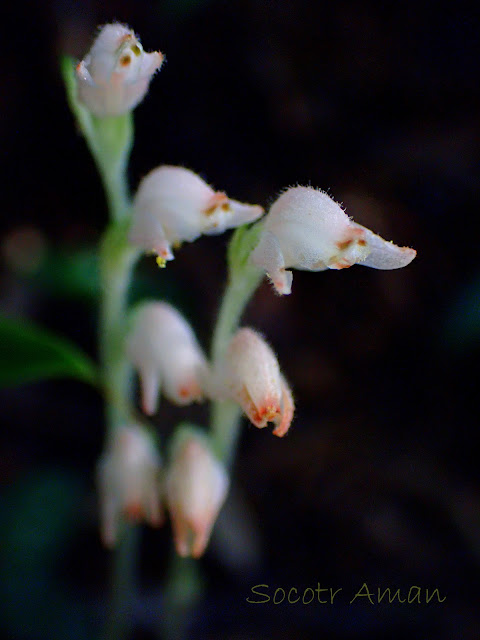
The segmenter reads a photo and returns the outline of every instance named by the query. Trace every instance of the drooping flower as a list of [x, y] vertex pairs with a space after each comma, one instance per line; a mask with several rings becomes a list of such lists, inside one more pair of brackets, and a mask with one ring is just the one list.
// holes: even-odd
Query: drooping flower
[[399, 247], [391, 242], [386, 241], [368, 229], [352, 221], [338, 204], [322, 191], [309, 187], [295, 187], [287, 190], [274, 202], [265, 218], [264, 226], [258, 243], [250, 257], [252, 263], [265, 270], [278, 293], [287, 294], [291, 293], [292, 273], [286, 269], [290, 267], [303, 270], [320, 271], [327, 269], [342, 269], [357, 264], [385, 270], [402, 268], [410, 263], [416, 256], [416, 251], [406, 247]]
[[263, 214], [261, 206], [244, 204], [228, 198], [224, 192], [216, 192], [194, 172], [181, 167], [161, 166], [150, 172], [141, 182], [134, 199], [134, 207], [133, 220], [129, 238], [132, 243], [148, 252], [152, 251], [158, 255], [162, 266], [166, 260], [173, 260], [172, 248], [186, 241], [191, 242], [203, 234], [210, 235], [222, 233], [228, 229], [254, 221]]
[[221, 399], [230, 399], [238, 403], [253, 424], [259, 428], [265, 428], [270, 421], [276, 424], [272, 434], [282, 437], [288, 432], [294, 413], [294, 404], [292, 394], [288, 384], [282, 375], [276, 356], [270, 347], [258, 333], [249, 328], [241, 328], [235, 333], [229, 344], [222, 362], [217, 363], [213, 376], [213, 395]]
[[159, 393], [161, 386], [166, 397], [176, 405], [186, 405], [196, 400], [201, 400], [203, 394], [200, 383], [200, 377], [206, 366], [206, 360], [191, 327], [182, 315], [171, 305], [161, 302], [149, 302], [141, 305], [136, 312], [131, 332], [127, 338], [127, 355], [140, 375], [143, 411], [150, 416], [156, 412]]
[[183, 557], [191, 556], [197, 559], [204, 553], [217, 517], [226, 497], [229, 483], [227, 473], [223, 466], [213, 454], [206, 437], [196, 430], [184, 427], [177, 431], [170, 465], [167, 472], [166, 484], [167, 502], [172, 522], [175, 546], [178, 554]]
[[142, 426], [135, 424], [130, 424], [115, 429], [99, 462], [97, 476], [100, 496], [101, 516], [101, 534], [105, 545], [111, 547], [116, 543], [119, 525], [122, 518], [133, 521], [145, 521], [154, 527], [163, 523], [163, 511], [161, 505], [161, 487], [160, 483], [161, 461], [153, 440]]
[[86, 57], [78, 64], [76, 71], [79, 99], [94, 115], [101, 117], [121, 115], [135, 108], [144, 98], [153, 74], [162, 66], [163, 54], [159, 52], [146, 53], [132, 30], [120, 23], [106, 24], [99, 33]]

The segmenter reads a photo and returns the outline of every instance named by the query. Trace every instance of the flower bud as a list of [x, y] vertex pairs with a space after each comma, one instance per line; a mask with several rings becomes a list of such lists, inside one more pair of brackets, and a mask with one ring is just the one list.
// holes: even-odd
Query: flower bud
[[145, 53], [140, 42], [132, 30], [121, 24], [115, 23], [105, 25], [96, 38], [90, 51], [77, 67], [76, 71], [79, 100], [97, 117], [116, 116], [126, 113], [136, 107], [144, 97], [153, 74], [162, 66], [163, 56], [160, 52]]
[[164, 521], [161, 506], [160, 475], [161, 469], [160, 458], [152, 438], [141, 426], [134, 424], [123, 426], [115, 430], [99, 462], [97, 475], [101, 506], [101, 533], [105, 546], [113, 547], [117, 538], [119, 524], [122, 517], [134, 521], [144, 520], [153, 526], [159, 526]]
[[173, 259], [171, 247], [175, 247], [186, 241], [191, 242], [203, 234], [222, 234], [225, 230], [251, 222], [261, 216], [263, 210], [260, 206], [244, 204], [228, 198], [225, 193], [215, 191], [195, 173], [183, 167], [161, 166], [148, 174], [141, 182], [134, 199], [133, 221], [129, 237], [132, 244], [140, 247], [148, 252], [152, 251], [159, 255], [160, 262]]
[[266, 217], [260, 240], [250, 257], [252, 263], [265, 270], [278, 293], [287, 294], [291, 293], [292, 273], [285, 270], [289, 267], [306, 270], [319, 271], [327, 269], [343, 269], [357, 263], [374, 268], [387, 270], [400, 268], [409, 264], [416, 257], [416, 250], [404, 247], [399, 247], [383, 239], [366, 228], [353, 222], [338, 204], [322, 191], [309, 187], [295, 187], [287, 190], [275, 201]]
[[139, 373], [141, 383], [142, 405], [145, 413], [151, 415], [156, 412], [158, 395], [162, 385], [166, 398], [178, 405], [186, 405], [196, 400], [201, 400], [203, 395], [199, 379], [206, 366], [206, 360], [190, 326], [180, 313], [167, 303], [151, 302], [140, 306], [135, 315], [132, 330], [127, 339], [127, 354], [130, 360]]
[[243, 328], [238, 330], [231, 340], [222, 363], [219, 363], [214, 376], [214, 385], [219, 399], [230, 399], [238, 402], [252, 423], [259, 428], [265, 428], [269, 422], [274, 422], [276, 426], [272, 433], [282, 438], [287, 432], [293, 419], [294, 404], [290, 388], [281, 373], [278, 362], [271, 348], [258, 333], [249, 328]]
[[203, 554], [208, 543], [213, 526], [226, 497], [229, 483], [227, 474], [223, 466], [212, 453], [206, 437], [192, 429], [183, 427], [177, 432], [173, 449], [172, 458], [167, 474], [166, 485], [168, 508], [171, 516], [175, 545], [178, 554], [183, 557], [191, 556], [197, 558]]

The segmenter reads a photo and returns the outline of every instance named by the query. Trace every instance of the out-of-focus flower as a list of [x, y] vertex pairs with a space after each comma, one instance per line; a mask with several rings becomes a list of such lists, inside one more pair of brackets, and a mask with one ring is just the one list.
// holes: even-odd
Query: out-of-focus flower
[[322, 191], [309, 187], [295, 187], [287, 190], [275, 201], [266, 217], [260, 240], [250, 257], [252, 263], [265, 270], [278, 293], [287, 294], [291, 293], [292, 273], [285, 270], [290, 267], [306, 270], [319, 271], [327, 269], [341, 269], [349, 267], [356, 263], [374, 268], [387, 270], [400, 268], [409, 264], [416, 257], [416, 251], [410, 248], [400, 247], [383, 239], [366, 228], [353, 222], [338, 204]]
[[167, 473], [166, 486], [168, 508], [171, 516], [175, 545], [178, 554], [183, 557], [190, 556], [197, 558], [203, 554], [208, 543], [213, 526], [226, 497], [229, 483], [227, 474], [223, 466], [212, 453], [206, 437], [189, 428], [180, 428], [176, 435], [176, 441], [173, 448], [172, 460]]
[[244, 204], [230, 199], [222, 192], [216, 192], [196, 174], [189, 170], [181, 167], [161, 166], [149, 173], [141, 182], [134, 199], [133, 221], [129, 237], [132, 244], [140, 247], [146, 251], [156, 253], [159, 257], [159, 264], [164, 265], [165, 261], [173, 259], [172, 248], [178, 246], [185, 241], [191, 242], [203, 234], [209, 235], [222, 233], [228, 229], [252, 222], [262, 215], [263, 210], [261, 206]]
[[179, 312], [169, 304], [161, 302], [149, 302], [140, 306], [135, 314], [132, 330], [127, 338], [127, 354], [130, 360], [139, 373], [141, 384], [143, 411], [149, 415], [154, 414], [157, 408], [158, 395], [161, 386], [166, 397], [174, 403], [180, 405], [186, 405], [196, 400], [201, 400], [203, 394], [200, 383], [200, 377], [206, 366], [206, 360], [191, 327]]
[[210, 392], [219, 399], [230, 399], [238, 402], [249, 419], [256, 427], [263, 428], [270, 422], [274, 422], [276, 426], [272, 433], [280, 437], [286, 434], [292, 421], [294, 412], [294, 404], [290, 388], [281, 373], [277, 359], [271, 348], [258, 333], [249, 328], [243, 328], [238, 330], [231, 340], [222, 362], [216, 363]]
[[162, 65], [163, 55], [159, 52], [145, 53], [140, 42], [130, 28], [118, 23], [104, 25], [94, 42], [90, 51], [76, 69], [79, 99], [93, 114], [100, 117], [121, 115], [135, 108], [143, 99], [147, 91], [149, 83], [153, 75]]
[[105, 545], [112, 547], [116, 542], [119, 524], [122, 518], [133, 521], [145, 521], [154, 527], [163, 523], [163, 511], [161, 507], [161, 489], [160, 485], [161, 461], [153, 440], [140, 425], [132, 424], [120, 427], [114, 431], [99, 462], [97, 474], [101, 507], [101, 534]]

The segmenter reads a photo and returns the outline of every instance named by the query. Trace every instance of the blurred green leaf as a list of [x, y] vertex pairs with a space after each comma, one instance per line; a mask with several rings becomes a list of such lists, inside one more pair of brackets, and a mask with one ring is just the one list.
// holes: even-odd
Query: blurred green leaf
[[100, 289], [98, 251], [95, 246], [72, 250], [66, 250], [50, 251], [38, 272], [30, 276], [30, 280], [36, 285], [48, 290], [57, 295], [68, 298], [78, 299], [91, 303], [96, 303], [99, 297]]
[[96, 637], [91, 612], [75, 590], [77, 577], [73, 574], [66, 585], [64, 569], [65, 555], [83, 523], [83, 513], [82, 506], [85, 501], [85, 488], [80, 478], [75, 475], [54, 469], [41, 469], [17, 478], [0, 495], [0, 525], [2, 532], [2, 543], [0, 547], [0, 629], [7, 633], [5, 637], [35, 640], [79, 640]]
[[72, 377], [95, 385], [97, 380], [97, 370], [92, 361], [79, 349], [69, 341], [37, 327], [33, 324], [22, 320], [8, 318], [0, 314], [0, 386], [8, 386], [55, 377]]

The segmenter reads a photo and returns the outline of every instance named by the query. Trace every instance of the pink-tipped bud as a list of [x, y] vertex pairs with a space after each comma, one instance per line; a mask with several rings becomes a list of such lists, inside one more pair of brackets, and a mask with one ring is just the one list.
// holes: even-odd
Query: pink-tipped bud
[[117, 116], [132, 110], [142, 101], [147, 91], [152, 75], [162, 66], [163, 56], [160, 52], [145, 53], [140, 42], [132, 30], [121, 24], [106, 24], [99, 33], [90, 51], [77, 67], [78, 97], [88, 110], [98, 117]]
[[275, 423], [274, 434], [282, 438], [287, 432], [293, 419], [294, 403], [290, 389], [280, 370], [275, 354], [270, 347], [258, 333], [249, 328], [241, 328], [233, 337], [226, 352], [223, 362], [219, 363], [214, 376], [214, 387], [220, 399], [231, 399], [239, 403], [247, 416], [256, 427], [263, 428], [270, 422]]
[[178, 405], [186, 405], [202, 399], [203, 394], [200, 382], [202, 374], [206, 367], [206, 361], [202, 351], [189, 324], [177, 310], [167, 303], [149, 302], [140, 306], [135, 314], [132, 330], [127, 339], [127, 355], [140, 376], [143, 411], [149, 415], [156, 413], [159, 393], [161, 386], [165, 396], [172, 402]]
[[176, 436], [176, 442], [173, 449], [172, 461], [167, 473], [166, 487], [168, 508], [171, 516], [175, 545], [178, 554], [183, 557], [191, 556], [197, 558], [203, 554], [207, 546], [211, 532], [228, 491], [228, 476], [223, 466], [212, 453], [206, 438], [192, 429], [184, 428]]
[[404, 247], [399, 247], [383, 239], [364, 227], [353, 222], [338, 204], [322, 191], [309, 187], [295, 187], [287, 190], [275, 201], [265, 219], [265, 223], [259, 241], [250, 258], [253, 264], [265, 270], [278, 293], [287, 294], [291, 293], [292, 273], [286, 269], [290, 267], [304, 270], [319, 271], [327, 269], [342, 269], [357, 264], [385, 270], [402, 268], [410, 263], [416, 256], [416, 250]]
[[101, 533], [104, 544], [112, 548], [116, 543], [119, 524], [122, 518], [133, 521], [144, 521], [153, 526], [160, 526], [163, 521], [163, 511], [161, 507], [161, 488], [160, 483], [161, 461], [153, 440], [141, 426], [134, 424], [123, 426], [115, 430], [99, 462], [97, 475], [101, 507]]
[[254, 221], [263, 214], [263, 210], [260, 206], [244, 204], [230, 199], [222, 192], [216, 192], [196, 174], [189, 170], [181, 167], [161, 166], [148, 174], [141, 182], [134, 199], [134, 207], [133, 220], [129, 238], [131, 243], [147, 251], [154, 251], [163, 260], [173, 260], [171, 248], [185, 242], [193, 241], [203, 234], [209, 235], [222, 233], [226, 230]]

